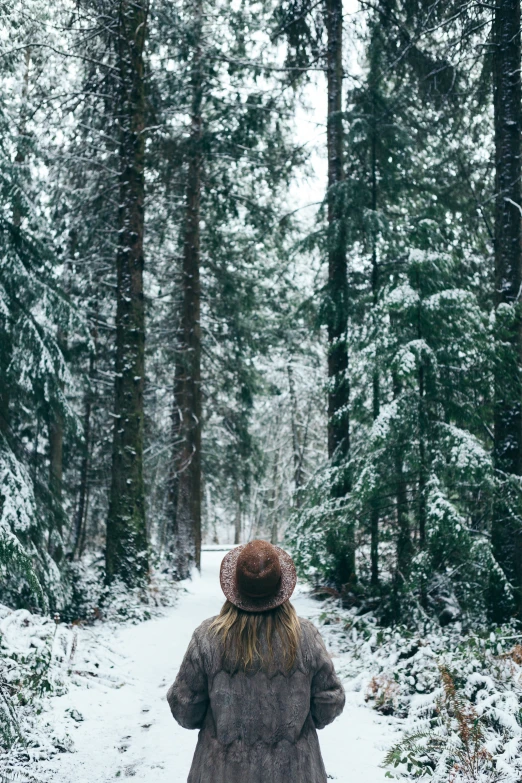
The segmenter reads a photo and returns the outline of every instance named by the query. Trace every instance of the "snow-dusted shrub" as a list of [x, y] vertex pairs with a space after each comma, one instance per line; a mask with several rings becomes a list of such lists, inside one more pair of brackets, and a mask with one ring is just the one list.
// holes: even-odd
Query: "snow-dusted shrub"
[[337, 498], [332, 496], [331, 487], [337, 482], [343, 482], [345, 468], [339, 469], [328, 466], [324, 466], [311, 477], [302, 495], [302, 502], [288, 527], [286, 539], [299, 572], [316, 585], [333, 585], [336, 581], [336, 573], [354, 529], [351, 498]]
[[92, 622], [101, 617], [101, 606], [105, 589], [104, 582], [104, 572], [97, 562], [91, 562], [87, 559], [70, 562], [63, 569], [66, 583], [68, 587], [66, 599], [60, 611], [61, 619], [68, 622], [80, 621], [85, 622]]
[[179, 593], [178, 583], [174, 582], [170, 574], [152, 568], [149, 581], [145, 587], [128, 588], [123, 582], [116, 580], [109, 586], [105, 587], [100, 596], [100, 603], [96, 611], [98, 617], [109, 622], [128, 622], [139, 623], [159, 614], [162, 608], [174, 604]]
[[0, 774], [7, 774], [12, 764], [22, 762], [37, 753], [51, 754], [57, 751], [58, 739], [55, 743], [50, 737], [35, 736], [35, 726], [41, 697], [52, 692], [60, 692], [63, 688], [63, 679], [59, 677], [55, 668], [57, 636], [68, 633], [65, 629], [58, 631], [57, 623], [51, 618], [32, 614], [26, 610], [11, 610], [0, 604]]
[[[174, 603], [179, 593], [179, 585], [173, 582], [169, 574], [154, 569], [147, 589], [131, 591], [115, 583], [110, 588], [103, 586], [102, 573], [90, 563], [71, 564], [67, 582], [76, 584], [81, 600], [71, 591], [66, 605], [67, 619], [75, 622], [62, 622], [64, 617], [33, 614], [25, 609], [14, 610], [0, 604], [0, 783], [3, 774], [8, 781], [13, 770], [22, 771], [35, 760], [48, 758], [57, 753], [72, 750], [72, 741], [68, 735], [55, 734], [45, 721], [45, 697], [64, 693], [71, 683], [83, 686], [94, 679], [102, 679], [114, 684], [112, 653], [97, 647], [89, 625], [102, 620], [119, 623], [125, 621], [138, 622], [160, 614], [163, 607]], [[33, 781], [29, 771], [24, 780]]]
[[381, 627], [373, 614], [361, 615], [337, 607], [338, 601], [329, 600], [319, 609], [317, 619], [335, 652], [350, 654], [338, 657], [340, 673], [347, 679], [347, 688], [362, 689], [369, 704], [384, 714], [396, 716], [402, 720], [402, 738], [388, 753], [389, 776], [408, 779], [425, 777], [440, 783], [518, 783], [522, 778], [522, 635], [517, 626], [507, 625], [492, 631], [479, 633], [463, 629], [461, 623], [455, 622], [443, 628], [436, 622], [418, 616], [416, 627]]
[[67, 587], [64, 601], [59, 613], [61, 620], [70, 623], [78, 622], [89, 624], [99, 620], [114, 622], [142, 622], [157, 614], [161, 607], [170, 606], [175, 602], [179, 591], [179, 584], [173, 580], [169, 570], [162, 570], [163, 564], [159, 561], [151, 566], [148, 583], [140, 587], [130, 588], [120, 581], [116, 580], [110, 585], [105, 585], [104, 578], [103, 558], [98, 556], [68, 563], [62, 568], [63, 580]]
[[[466, 783], [497, 783], [508, 779], [506, 771], [502, 771], [487, 746], [486, 724], [477, 708], [456, 685], [458, 674], [452, 674], [444, 664], [440, 669], [442, 686], [429, 715], [404, 736], [387, 754], [385, 763], [396, 768], [406, 768], [407, 773], [414, 778], [428, 777], [434, 781], [446, 781]], [[517, 730], [516, 745], [520, 743], [520, 734]]]
[[[64, 544], [61, 534], [65, 519], [64, 505], [49, 476], [46, 449], [42, 448], [41, 427], [59, 421], [65, 436], [80, 437], [81, 428], [72, 401], [73, 381], [65, 354], [63, 335], [67, 334], [68, 349], [89, 342], [88, 328], [59, 284], [63, 271], [63, 249], [56, 233], [49, 202], [48, 188], [41, 189], [42, 181], [48, 181], [47, 164], [35, 132], [34, 120], [40, 101], [42, 87], [50, 88], [53, 68], [43, 65], [44, 38], [54, 26], [49, 24], [50, 7], [36, 0], [27, 0], [22, 4], [2, 3], [3, 31], [0, 41], [0, 268], [0, 375], [2, 390], [0, 397], [0, 601], [9, 605], [37, 610], [55, 609], [63, 603], [64, 589], [58, 567], [63, 555]], [[39, 46], [29, 51], [26, 43], [43, 34]]]
[[0, 435], [0, 570], [1, 596], [3, 600], [18, 605], [25, 600], [36, 606], [47, 607], [47, 599], [42, 584], [42, 575], [49, 569], [54, 572], [55, 565], [48, 556], [44, 547], [40, 550], [35, 542], [38, 533], [36, 500], [32, 481], [26, 468], [15, 456], [4, 437]]
[[[488, 419], [491, 394], [491, 324], [478, 289], [462, 287], [467, 274], [473, 278], [476, 260], [466, 252], [449, 251], [436, 226], [425, 224], [416, 238], [420, 246], [407, 242], [402, 265], [389, 279], [382, 278], [380, 291], [372, 309], [373, 318], [350, 323], [350, 449], [346, 459], [325, 461], [302, 488], [287, 537], [301, 574], [317, 586], [336, 587], [347, 607], [356, 602], [367, 609], [378, 606], [383, 622], [409, 622], [424, 611], [444, 624], [459, 619], [483, 622], [487, 615], [497, 623], [512, 615], [513, 603], [507, 579], [493, 556], [490, 537], [495, 499], [506, 495], [505, 482], [494, 469], [490, 441], [483, 424]], [[520, 487], [510, 506], [512, 514], [520, 507]], [[348, 574], [354, 558], [355, 549], [356, 575]], [[397, 259], [390, 255], [390, 269]], [[372, 396], [378, 385], [378, 399]]]

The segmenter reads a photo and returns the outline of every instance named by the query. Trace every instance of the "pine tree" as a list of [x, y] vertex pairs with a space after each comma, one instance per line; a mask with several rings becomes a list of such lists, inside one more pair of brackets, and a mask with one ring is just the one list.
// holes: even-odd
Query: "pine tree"
[[[522, 280], [521, 217], [521, 91], [520, 70], [521, 66], [520, 3], [516, 1], [497, 0], [494, 11], [493, 32], [493, 77], [494, 99], [495, 151], [495, 303], [497, 325], [495, 371], [494, 446], [495, 465], [499, 479], [499, 500], [495, 509], [492, 532], [495, 555], [514, 588], [519, 614], [522, 614], [522, 529], [517, 511], [519, 490], [514, 485], [522, 474], [522, 393], [521, 382], [522, 332], [519, 298]], [[510, 508], [505, 502], [506, 491], [515, 507]]]
[[[177, 263], [158, 264], [158, 276], [171, 294], [172, 312], [168, 315], [169, 355], [175, 367], [168, 521], [161, 535], [179, 574], [187, 574], [198, 557], [203, 486], [232, 506], [238, 534], [253, 476], [259, 466], [259, 455], [250, 430], [254, 399], [260, 387], [260, 374], [252, 358], [269, 350], [268, 335], [277, 303], [268, 304], [271, 283], [286, 263], [281, 252], [285, 224], [278, 224], [283, 207], [280, 195], [299, 156], [287, 139], [286, 121], [293, 99], [287, 90], [272, 94], [278, 77], [271, 70], [270, 51], [264, 30], [265, 8], [262, 15], [246, 6], [225, 3], [217, 10], [204, 3], [195, 15], [194, 7], [182, 3], [160, 6], [153, 24], [157, 34], [158, 57], [169, 41], [169, 71], [158, 74], [158, 122], [165, 121], [161, 158], [156, 164], [166, 201], [166, 211], [175, 209], [181, 218], [163, 246], [175, 246]], [[191, 123], [172, 124], [167, 113], [173, 103], [186, 107]], [[270, 322], [265, 331], [265, 312]]]
[[145, 309], [143, 285], [144, 257], [143, 253], [145, 180], [144, 175], [145, 137], [145, 80], [144, 49], [147, 32], [148, 3], [142, 2], [126, 2], [122, 0], [116, 9], [114, 36], [119, 83], [119, 102], [118, 106], [120, 179], [117, 266], [117, 294], [114, 421], [111, 489], [107, 528], [106, 557], [106, 577], [109, 582], [118, 577], [131, 586], [144, 579], [148, 569], [147, 539], [143, 477], [143, 397], [145, 381]]
[[183, 230], [182, 302], [177, 353], [173, 419], [174, 423], [174, 452], [173, 456], [175, 491], [172, 510], [175, 515], [175, 535], [177, 552], [184, 555], [177, 560], [180, 574], [187, 575], [189, 563], [194, 562], [198, 569], [201, 563], [201, 463], [202, 413], [201, 372], [200, 233], [201, 178], [203, 161], [202, 146], [203, 51], [203, 6], [200, 0], [190, 11], [193, 21], [189, 34], [191, 53], [190, 75], [191, 95], [191, 125], [188, 149], [185, 216]]
[[[320, 470], [309, 482], [292, 536], [301, 567], [321, 583], [333, 584], [337, 565], [327, 542], [351, 520], [357, 523], [358, 591], [343, 591], [344, 600], [376, 605], [388, 620], [414, 616], [416, 602], [446, 620], [461, 609], [472, 613], [480, 603], [484, 612], [488, 574], [497, 571], [488, 542], [493, 479], [488, 440], [488, 421], [491, 413], [488, 328], [490, 265], [487, 160], [480, 161], [474, 151], [488, 145], [487, 126], [474, 120], [487, 112], [484, 70], [465, 56], [479, 27], [463, 14], [452, 27], [445, 21], [448, 37], [425, 45], [431, 33], [425, 31], [422, 48], [416, 41], [427, 23], [423, 9], [397, 4], [378, 4], [369, 14], [365, 33], [366, 59], [363, 72], [349, 94], [346, 115], [346, 223], [350, 294], [351, 459], [346, 465], [355, 479], [342, 506], [334, 506], [326, 491], [332, 479], [328, 471]], [[461, 576], [472, 562], [479, 576], [480, 589]], [[484, 515], [476, 513], [479, 496], [484, 504]], [[440, 23], [452, 9], [441, 9]]]
[[68, 397], [71, 381], [60, 335], [68, 332], [81, 335], [81, 320], [74, 315], [69, 301], [57, 282], [59, 248], [53, 241], [52, 230], [42, 197], [43, 185], [35, 173], [46, 165], [42, 147], [37, 136], [38, 114], [42, 92], [51, 88], [42, 49], [30, 45], [47, 18], [47, 10], [37, 1], [24, 14], [19, 7], [12, 7], [8, 25], [9, 39], [4, 40], [0, 75], [2, 143], [0, 151], [1, 247], [0, 279], [0, 360], [1, 364], [0, 459], [0, 567], [2, 600], [14, 605], [36, 608], [60, 607], [67, 598], [67, 587], [56, 565], [63, 551], [63, 530], [64, 508], [57, 480], [61, 464], [59, 456], [45, 437], [45, 423], [61, 422], [62, 432], [75, 433], [75, 416]]
[[[346, 465], [350, 454], [350, 390], [348, 376], [348, 303], [349, 297], [347, 272], [344, 171], [343, 86], [343, 9], [341, 0], [328, 0], [325, 7], [325, 26], [327, 31], [326, 64], [328, 99], [327, 140], [328, 170], [327, 210], [328, 228], [328, 279], [326, 291], [325, 316], [328, 333], [328, 450], [330, 461], [334, 467], [344, 466], [331, 487], [334, 498], [343, 498], [350, 490], [350, 481]], [[353, 526], [349, 525], [331, 536], [330, 546], [338, 564], [335, 579], [338, 584], [349, 584], [355, 581], [355, 545]]]
[[275, 37], [285, 39], [287, 44], [287, 66], [291, 84], [300, 76], [306, 78], [308, 70], [319, 61], [326, 74], [328, 107], [326, 141], [328, 164], [328, 183], [325, 200], [327, 226], [322, 251], [327, 258], [328, 270], [322, 309], [322, 319], [328, 334], [328, 454], [332, 469], [329, 475], [330, 490], [337, 523], [329, 528], [328, 537], [331, 563], [333, 567], [330, 577], [337, 585], [354, 586], [356, 578], [354, 526], [347, 520], [343, 523], [339, 511], [351, 488], [350, 467], [350, 392], [348, 346], [348, 317], [351, 292], [348, 282], [346, 215], [345, 150], [343, 108], [343, 8], [340, 0], [327, 0], [320, 4], [309, 3], [305, 2], [281, 2], [277, 8]]

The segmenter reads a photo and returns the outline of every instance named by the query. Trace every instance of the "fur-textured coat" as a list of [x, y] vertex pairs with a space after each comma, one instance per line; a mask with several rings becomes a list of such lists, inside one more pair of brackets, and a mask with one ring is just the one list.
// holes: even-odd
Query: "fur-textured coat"
[[[209, 629], [214, 617], [202, 623], [194, 633], [176, 679], [168, 692], [167, 697], [173, 716], [184, 728], [201, 730], [187, 783], [326, 783], [327, 779], [316, 732], [334, 720], [343, 710], [345, 699], [344, 691], [320, 634], [311, 622], [301, 619], [301, 640], [295, 664], [290, 671], [285, 671], [281, 646], [276, 633], [273, 645], [274, 651], [272, 662], [266, 667], [245, 672], [225, 657], [221, 641]], [[261, 639], [261, 648], [266, 650], [266, 641]]]

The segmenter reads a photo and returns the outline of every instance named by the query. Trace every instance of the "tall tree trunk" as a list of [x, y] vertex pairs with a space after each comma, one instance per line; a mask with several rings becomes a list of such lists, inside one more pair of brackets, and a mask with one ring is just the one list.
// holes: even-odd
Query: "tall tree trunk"
[[[419, 543], [421, 548], [425, 546], [427, 509], [426, 502], [426, 492], [429, 469], [428, 465], [429, 455], [428, 409], [426, 395], [426, 367], [421, 357], [417, 373], [418, 391], [418, 414], [419, 462], [418, 493], [418, 527]], [[417, 268], [416, 279], [418, 296], [417, 321], [417, 337], [418, 341], [423, 341], [421, 280], [420, 273]]]
[[236, 511], [234, 523], [234, 544], [239, 545], [241, 541], [242, 525], [241, 493], [240, 492], [239, 484], [236, 484], [236, 489], [235, 493], [236, 497]]
[[[272, 544], [277, 545], [279, 538], [279, 523], [277, 507], [278, 503], [280, 483], [278, 480], [278, 476], [280, 460], [280, 448], [278, 447], [274, 454], [274, 459], [272, 471], [272, 487], [270, 495], [269, 504], [271, 518], [270, 531], [270, 540]], [[276, 433], [279, 428], [279, 416], [276, 416], [275, 427]]]
[[[328, 274], [327, 297], [328, 367], [329, 386], [328, 391], [328, 453], [333, 466], [341, 466], [346, 462], [350, 447], [349, 416], [349, 395], [347, 334], [348, 316], [348, 294], [343, 182], [344, 178], [344, 142], [342, 108], [343, 70], [342, 62], [343, 50], [343, 15], [342, 0], [325, 0], [325, 21], [327, 32], [327, 82], [328, 104], [327, 132], [328, 176], [327, 206], [328, 210]], [[336, 562], [335, 581], [340, 585], [347, 585], [355, 582], [355, 545], [353, 524], [349, 524], [330, 534], [328, 546]], [[332, 488], [334, 498], [343, 498], [351, 488], [347, 468], [341, 470]]]
[[119, 145], [120, 169], [117, 265], [117, 294], [114, 419], [111, 487], [107, 531], [106, 558], [106, 577], [108, 582], [119, 576], [127, 585], [135, 585], [147, 577], [148, 559], [143, 478], [144, 378], [145, 309], [143, 283], [144, 194], [145, 106], [144, 50], [147, 28], [148, 0], [120, 0], [118, 8], [118, 35], [116, 45], [120, 85], [118, 116], [120, 135]]
[[[496, 182], [495, 219], [495, 304], [497, 311], [497, 352], [495, 368], [494, 438], [494, 458], [498, 476], [522, 476], [522, 389], [520, 376], [522, 369], [522, 322], [519, 302], [522, 281], [521, 248], [521, 75], [520, 0], [496, 0], [494, 16], [494, 63], [493, 72]], [[519, 615], [522, 616], [522, 530], [513, 513], [500, 498], [495, 509], [492, 530], [492, 542], [496, 557], [515, 590]], [[507, 318], [501, 309], [508, 304], [515, 312]]]
[[8, 331], [0, 341], [0, 435], [6, 437], [8, 436], [10, 429], [10, 392], [8, 378], [8, 370], [11, 360], [12, 350], [11, 341], [8, 337]]
[[[394, 447], [396, 515], [397, 521], [396, 569], [395, 584], [398, 589], [407, 579], [410, 572], [413, 554], [413, 546], [410, 529], [407, 494], [407, 483], [404, 473], [403, 462], [404, 445], [400, 436]], [[401, 391], [401, 384], [397, 374], [393, 372], [393, 391], [395, 400], [399, 398]]]
[[326, 0], [326, 22], [328, 34], [327, 63], [328, 114], [327, 123], [328, 187], [327, 197], [329, 234], [328, 239], [328, 339], [329, 346], [328, 361], [329, 390], [328, 401], [328, 450], [330, 459], [341, 462], [349, 454], [349, 386], [347, 374], [348, 356], [346, 337], [348, 316], [347, 309], [348, 292], [347, 287], [346, 234], [344, 216], [342, 186], [344, 178], [344, 147], [342, 109], [343, 72], [342, 63], [343, 38], [342, 29], [342, 0]]
[[421, 363], [418, 372], [418, 405], [419, 439], [419, 469], [418, 492], [418, 524], [419, 542], [422, 549], [425, 545], [426, 531], [426, 516], [427, 512], [426, 503], [426, 492], [428, 472], [427, 461], [427, 439], [428, 435], [427, 430], [425, 391], [425, 369]]
[[201, 559], [201, 449], [202, 427], [200, 293], [200, 211], [202, 156], [201, 144], [202, 126], [202, 27], [203, 15], [202, 0], [198, 0], [194, 8], [194, 43], [191, 82], [192, 94], [191, 127], [188, 155], [188, 166], [184, 234], [182, 280], [182, 297], [180, 337], [176, 408], [180, 423], [176, 433], [175, 456], [177, 502], [175, 513], [175, 524], [177, 532], [177, 546], [186, 549], [177, 553], [177, 560], [188, 569], [192, 561], [199, 570]]
[[195, 561], [195, 541], [191, 510], [192, 490], [191, 481], [192, 451], [187, 441], [187, 418], [190, 414], [190, 410], [187, 406], [186, 387], [186, 351], [184, 347], [184, 330], [182, 321], [177, 341], [178, 349], [176, 360], [174, 387], [174, 403], [172, 423], [172, 433], [173, 455], [169, 491], [169, 502], [172, 537], [167, 546], [172, 560], [177, 578], [182, 579], [188, 578]]
[[[80, 481], [78, 495], [78, 501], [75, 518], [74, 531], [74, 538], [72, 550], [72, 556], [75, 558], [82, 554], [80, 546], [86, 518], [89, 468], [90, 461], [91, 435], [92, 395], [91, 389], [89, 387], [85, 395], [84, 405], [83, 432], [84, 439], [82, 456], [80, 470]], [[89, 380], [91, 384], [94, 377], [94, 355], [91, 354], [89, 362]]]
[[413, 548], [410, 531], [407, 496], [407, 486], [403, 468], [403, 460], [402, 458], [403, 450], [400, 445], [395, 450], [396, 497], [396, 509], [398, 530], [397, 543], [397, 580], [398, 584], [403, 584], [407, 579], [411, 568], [413, 553]]
[[[63, 471], [63, 452], [64, 424], [62, 411], [54, 406], [50, 406], [48, 413], [49, 462], [49, 479], [51, 491], [56, 502], [61, 505], [62, 497]], [[66, 336], [60, 329], [57, 336], [57, 342], [62, 352], [66, 350], [67, 343]], [[56, 523], [61, 537], [61, 520], [58, 513], [56, 516]]]
[[[372, 274], [371, 279], [374, 326], [377, 330], [376, 316], [379, 288], [379, 271], [377, 255], [376, 216], [378, 196], [377, 189], [377, 123], [375, 99], [375, 87], [373, 75], [371, 86], [373, 100], [371, 148], [371, 206], [373, 214], [372, 237]], [[372, 499], [370, 525], [371, 585], [376, 588], [379, 584], [379, 500], [375, 495]], [[375, 363], [372, 380], [372, 412], [374, 421], [378, 418], [380, 411], [380, 380], [378, 368]]]
[[54, 512], [53, 517], [53, 526], [50, 532], [49, 545], [49, 552], [58, 563], [63, 555], [63, 543], [62, 539], [63, 531], [62, 500], [63, 470], [63, 440], [64, 436], [63, 417], [61, 411], [51, 408], [49, 412], [48, 423], [49, 457], [49, 484], [53, 499]]
[[9, 407], [10, 399], [8, 382], [6, 382], [7, 372], [10, 361], [10, 352], [7, 345], [5, 347], [0, 341], [0, 376], [2, 379], [0, 383], [0, 435], [5, 437], [9, 431]]
[[299, 434], [297, 420], [297, 413], [298, 407], [292, 364], [289, 362], [287, 366], [291, 408], [290, 412], [291, 416], [292, 442], [293, 453], [294, 473], [295, 503], [296, 507], [299, 507], [300, 501], [299, 491], [303, 484], [303, 457], [302, 448], [299, 441]]

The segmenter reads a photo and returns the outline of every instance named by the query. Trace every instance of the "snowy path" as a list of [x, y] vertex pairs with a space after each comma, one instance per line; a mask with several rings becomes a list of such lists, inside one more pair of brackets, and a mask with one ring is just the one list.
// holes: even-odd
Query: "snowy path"
[[[195, 577], [175, 607], [167, 610], [165, 616], [132, 626], [122, 626], [116, 629], [102, 626], [95, 630], [94, 646], [103, 647], [107, 662], [113, 661], [109, 678], [83, 678], [80, 686], [71, 685], [67, 695], [50, 699], [49, 723], [68, 732], [75, 743], [76, 753], [64, 753], [38, 765], [40, 770], [46, 770], [54, 783], [105, 783], [116, 778], [133, 777], [137, 783], [185, 783], [198, 734], [181, 729], [171, 717], [165, 698], [167, 688], [173, 680], [193, 630], [204, 619], [218, 612], [223, 600], [218, 581], [219, 565], [224, 552], [204, 552], [202, 575]], [[320, 741], [328, 775], [339, 783], [385, 783], [385, 772], [380, 766], [385, 748], [389, 745], [393, 731], [387, 721], [364, 705], [362, 694], [348, 690], [346, 710], [339, 719], [320, 733]], [[305, 617], [318, 608], [305, 595], [292, 599], [299, 614]], [[84, 720], [74, 720], [69, 713], [76, 709]], [[78, 641], [82, 645], [82, 631]]]

